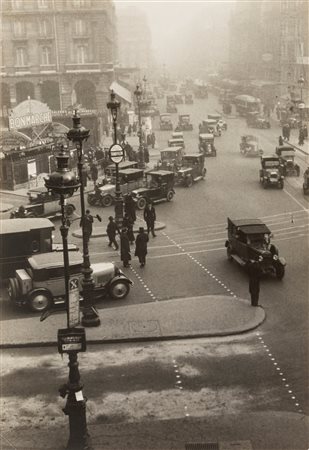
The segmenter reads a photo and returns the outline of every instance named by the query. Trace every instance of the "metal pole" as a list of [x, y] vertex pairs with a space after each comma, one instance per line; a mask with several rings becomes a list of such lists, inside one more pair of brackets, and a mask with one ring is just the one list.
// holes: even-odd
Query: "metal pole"
[[[115, 164], [116, 170], [115, 177], [116, 175], [115, 197], [115, 221], [118, 227], [120, 228], [122, 227], [123, 219], [123, 202], [121, 194], [122, 194], [120, 187], [119, 172], [119, 166], [116, 162]], [[117, 144], [117, 115], [114, 113], [112, 116], [113, 120], [114, 134], [114, 144]]]
[[67, 316], [67, 328], [70, 328], [69, 315], [69, 277], [70, 279], [69, 270], [69, 265], [68, 242], [68, 227], [66, 223], [64, 204], [64, 195], [60, 194], [61, 215], [62, 223], [60, 229], [62, 238], [63, 246], [64, 273], [65, 289], [65, 301]]

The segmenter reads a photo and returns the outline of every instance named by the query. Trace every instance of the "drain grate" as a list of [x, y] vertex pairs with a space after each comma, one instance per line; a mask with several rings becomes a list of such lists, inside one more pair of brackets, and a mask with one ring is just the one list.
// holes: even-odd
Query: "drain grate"
[[199, 443], [195, 442], [197, 443], [186, 443], [185, 446], [185, 450], [219, 450], [219, 444], [217, 443]]

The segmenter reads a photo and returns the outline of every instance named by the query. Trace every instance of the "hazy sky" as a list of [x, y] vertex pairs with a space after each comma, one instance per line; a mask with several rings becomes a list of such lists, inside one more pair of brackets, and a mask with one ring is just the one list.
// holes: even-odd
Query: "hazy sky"
[[[174, 50], [178, 53], [183, 41], [190, 38], [190, 34], [196, 22], [199, 28], [204, 27], [213, 27], [213, 24], [220, 21], [227, 25], [230, 10], [234, 0], [221, 1], [163, 1], [159, 0], [147, 1], [143, 1], [115, 0], [116, 8], [121, 8], [125, 6], [137, 7], [146, 13], [152, 33], [153, 47], [159, 63], [168, 63]], [[217, 30], [213, 30], [209, 35], [209, 42], [201, 42], [200, 46], [209, 45]]]

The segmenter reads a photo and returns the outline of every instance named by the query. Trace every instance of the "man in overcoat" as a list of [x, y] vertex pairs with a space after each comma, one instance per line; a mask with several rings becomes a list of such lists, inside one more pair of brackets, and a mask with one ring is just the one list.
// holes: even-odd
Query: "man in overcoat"
[[260, 266], [260, 262], [257, 260], [251, 260], [248, 264], [249, 282], [249, 290], [251, 297], [251, 305], [255, 307], [258, 307], [260, 288], [260, 281], [262, 273], [262, 270]]
[[138, 258], [140, 263], [140, 267], [144, 267], [146, 263], [147, 248], [147, 244], [149, 240], [148, 236], [145, 232], [143, 227], [140, 227], [139, 230], [138, 234], [136, 238], [136, 245], [135, 254]]
[[130, 249], [130, 245], [128, 236], [126, 228], [123, 228], [120, 235], [120, 253], [121, 259], [123, 262], [123, 266], [125, 267], [129, 267], [129, 262], [131, 259]]
[[149, 234], [150, 230], [151, 232], [153, 237], [156, 237], [155, 230], [154, 230], [156, 218], [156, 212], [154, 206], [151, 204], [153, 203], [148, 203], [144, 211], [144, 219], [147, 225], [147, 233]]

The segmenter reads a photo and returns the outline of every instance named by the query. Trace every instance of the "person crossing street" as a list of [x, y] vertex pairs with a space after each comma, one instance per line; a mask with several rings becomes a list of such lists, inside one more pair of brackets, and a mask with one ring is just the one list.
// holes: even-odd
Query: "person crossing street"
[[137, 256], [139, 260], [141, 268], [145, 266], [146, 262], [147, 248], [147, 244], [149, 240], [148, 234], [146, 234], [144, 228], [140, 226], [138, 234], [136, 238], [136, 243], [135, 256]]
[[151, 232], [153, 237], [156, 237], [155, 230], [156, 212], [154, 207], [152, 203], [148, 203], [144, 211], [144, 219], [147, 225], [147, 233], [149, 234], [151, 230]]
[[111, 215], [109, 218], [109, 222], [106, 229], [107, 235], [109, 239], [109, 244], [107, 245], [111, 248], [113, 244], [115, 246], [115, 250], [118, 250], [119, 246], [116, 240], [116, 235], [117, 233], [120, 234], [119, 229], [117, 225], [114, 221], [114, 219]]

